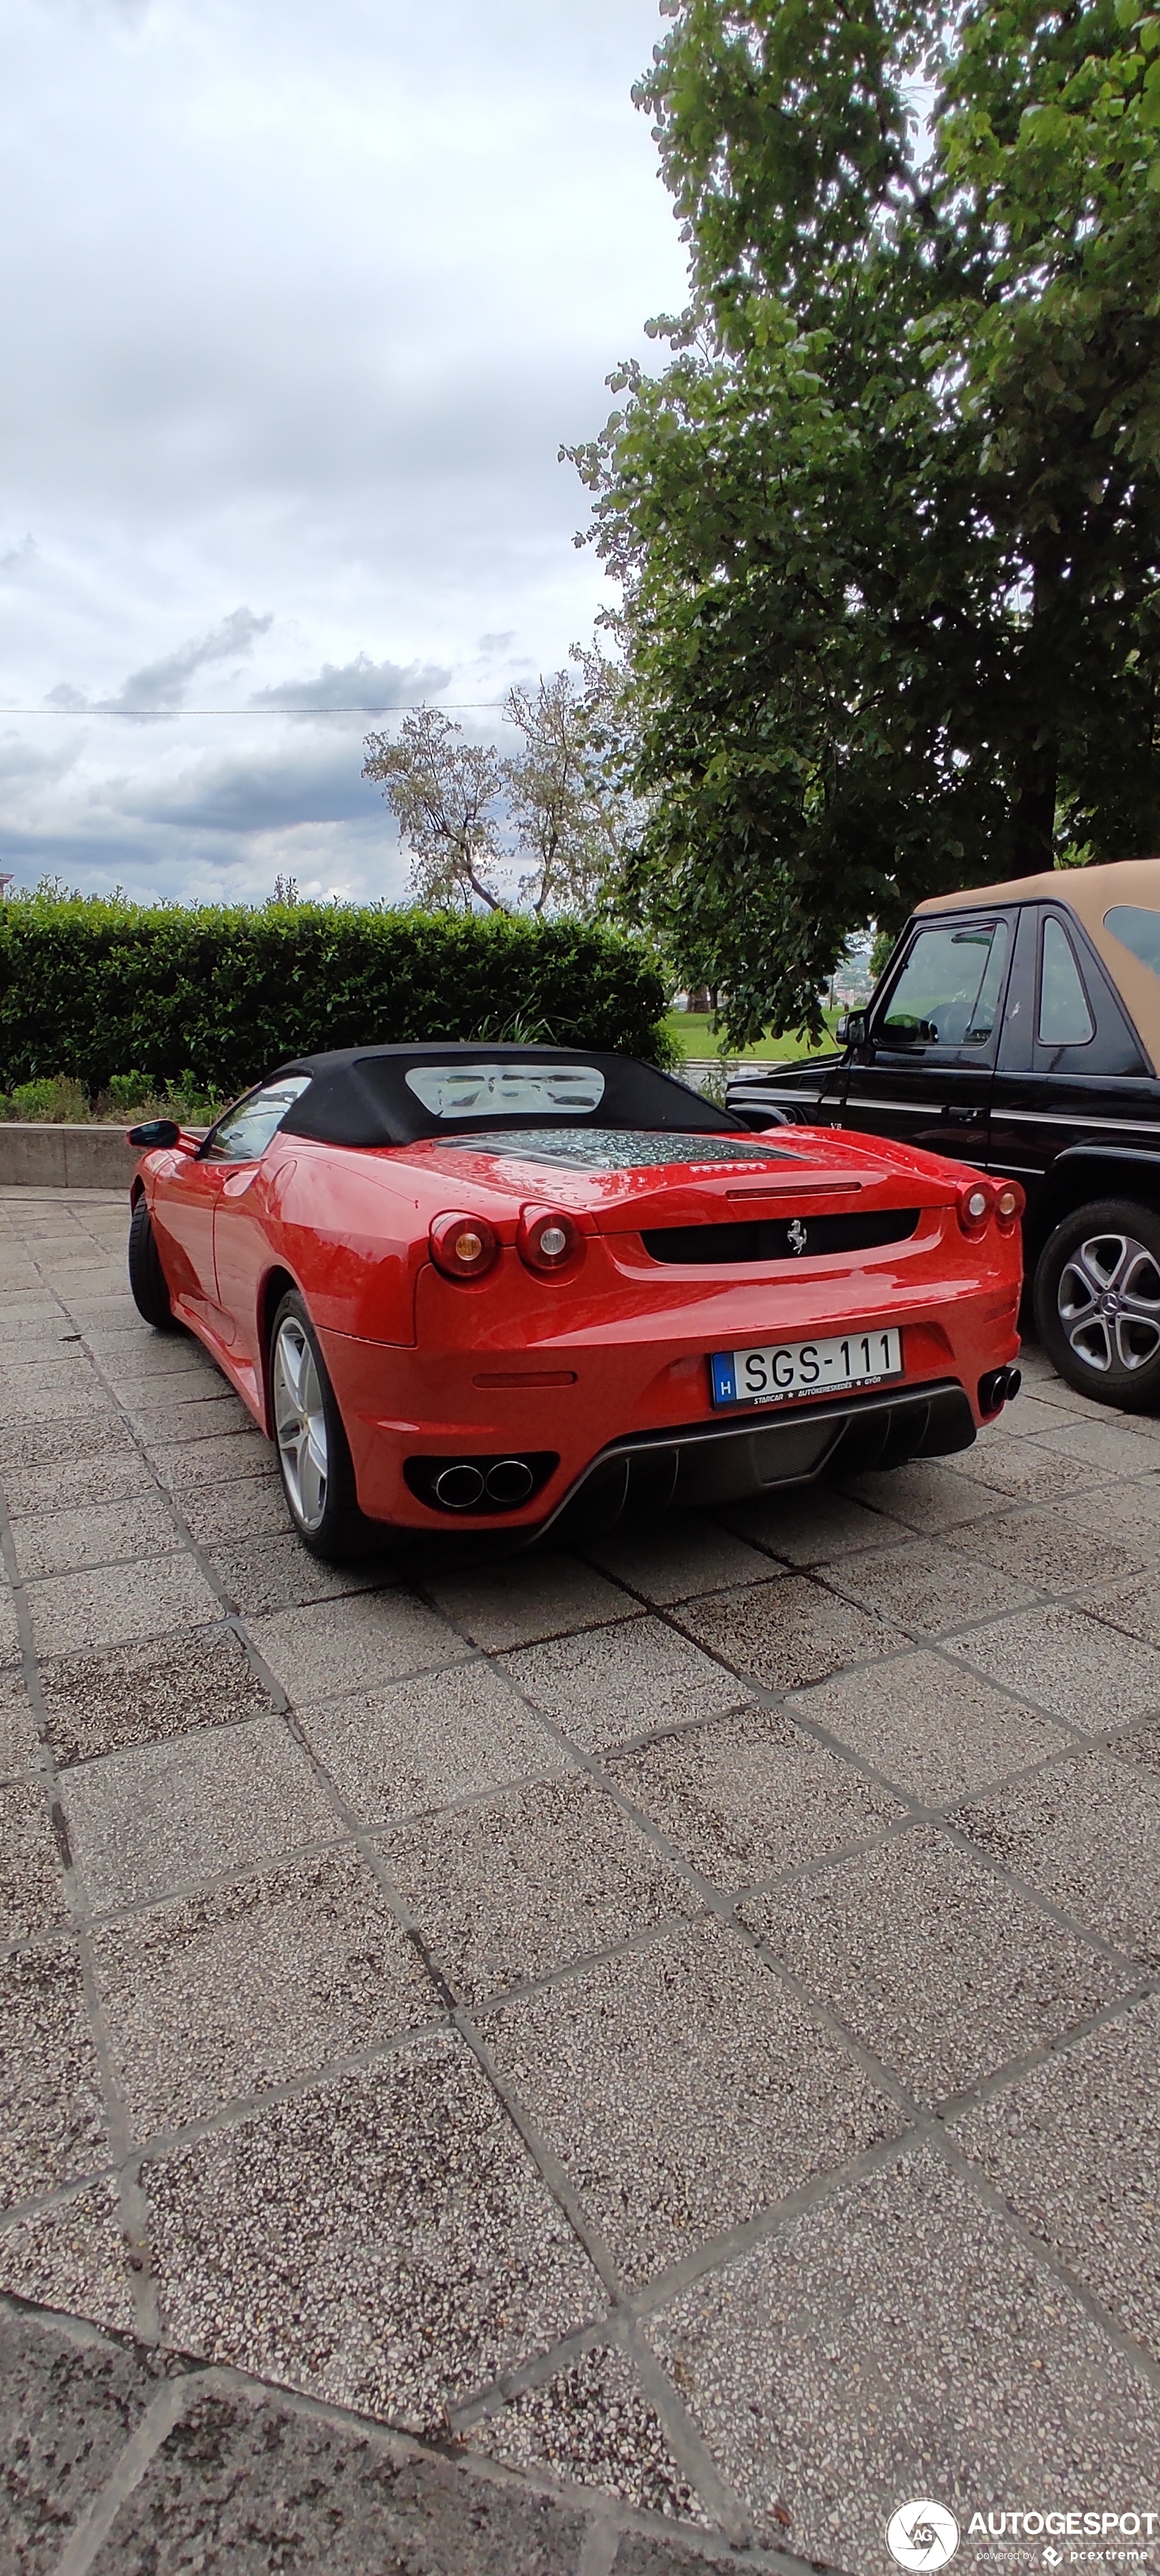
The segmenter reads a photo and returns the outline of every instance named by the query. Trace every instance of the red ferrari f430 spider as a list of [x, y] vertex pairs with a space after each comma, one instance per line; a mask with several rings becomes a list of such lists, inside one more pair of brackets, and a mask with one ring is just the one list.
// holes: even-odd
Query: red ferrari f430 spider
[[135, 1128], [129, 1273], [139, 1311], [157, 1329], [186, 1326], [201, 1339], [276, 1449], [290, 1514], [308, 1548], [337, 1557], [364, 1543], [369, 1523], [414, 1533], [461, 1527], [535, 1535], [567, 1514], [606, 1526], [627, 1510], [717, 1504], [807, 1480], [964, 1449], [1017, 1390], [1021, 1191], [924, 1151], [823, 1127], [752, 1132], [682, 1083], [632, 1058], [583, 1048], [436, 1044], [369, 1047], [302, 1058], [281, 1068], [198, 1139], [161, 1120]]

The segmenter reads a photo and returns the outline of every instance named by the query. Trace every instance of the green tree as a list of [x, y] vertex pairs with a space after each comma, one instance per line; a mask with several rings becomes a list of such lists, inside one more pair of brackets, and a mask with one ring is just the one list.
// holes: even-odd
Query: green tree
[[640, 743], [636, 782], [648, 805], [637, 855], [625, 872], [624, 907], [663, 935], [682, 981], [723, 985], [730, 1037], [817, 1022], [818, 996], [852, 927], [896, 924], [922, 893], [1080, 859], [1127, 855], [1160, 842], [1160, 19], [1131, 0], [973, 0], [955, 11], [932, 0], [668, 0], [672, 25], [641, 88], [692, 256], [689, 312], [649, 326], [673, 351], [658, 378], [626, 365], [609, 382], [627, 397], [596, 442], [572, 452], [594, 496], [594, 540], [624, 588], [620, 625]]

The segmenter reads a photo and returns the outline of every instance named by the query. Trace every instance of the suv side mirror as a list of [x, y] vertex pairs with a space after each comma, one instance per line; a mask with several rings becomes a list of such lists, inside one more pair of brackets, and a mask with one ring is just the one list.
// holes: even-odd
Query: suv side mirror
[[852, 1011], [837, 1021], [835, 1034], [838, 1044], [844, 1047], [858, 1047], [866, 1044], [867, 1016], [866, 1011]]
[[181, 1131], [177, 1123], [170, 1119], [158, 1118], [143, 1122], [127, 1131], [127, 1142], [141, 1150], [166, 1149], [176, 1146], [181, 1140]]

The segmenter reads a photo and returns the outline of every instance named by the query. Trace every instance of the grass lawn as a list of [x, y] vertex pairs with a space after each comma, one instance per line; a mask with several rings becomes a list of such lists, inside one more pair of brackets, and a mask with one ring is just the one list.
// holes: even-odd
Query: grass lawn
[[[709, 1058], [721, 1052], [724, 1043], [719, 1034], [714, 1034], [711, 1015], [674, 1011], [667, 1015], [665, 1025], [687, 1056]], [[799, 1036], [791, 1034], [780, 1038], [764, 1038], [742, 1051], [744, 1060], [794, 1060], [833, 1047], [835, 1041], [831, 1035], [820, 1048], [813, 1047]], [[825, 1014], [828, 1029], [832, 1032], [840, 1011]]]

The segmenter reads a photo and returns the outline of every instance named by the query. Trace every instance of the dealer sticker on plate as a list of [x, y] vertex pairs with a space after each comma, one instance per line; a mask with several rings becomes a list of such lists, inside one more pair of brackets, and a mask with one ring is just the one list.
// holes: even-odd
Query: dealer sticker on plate
[[713, 1353], [710, 1360], [713, 1405], [772, 1404], [808, 1394], [826, 1394], [855, 1386], [874, 1384], [902, 1374], [902, 1338], [899, 1330], [876, 1330], [842, 1337]]

